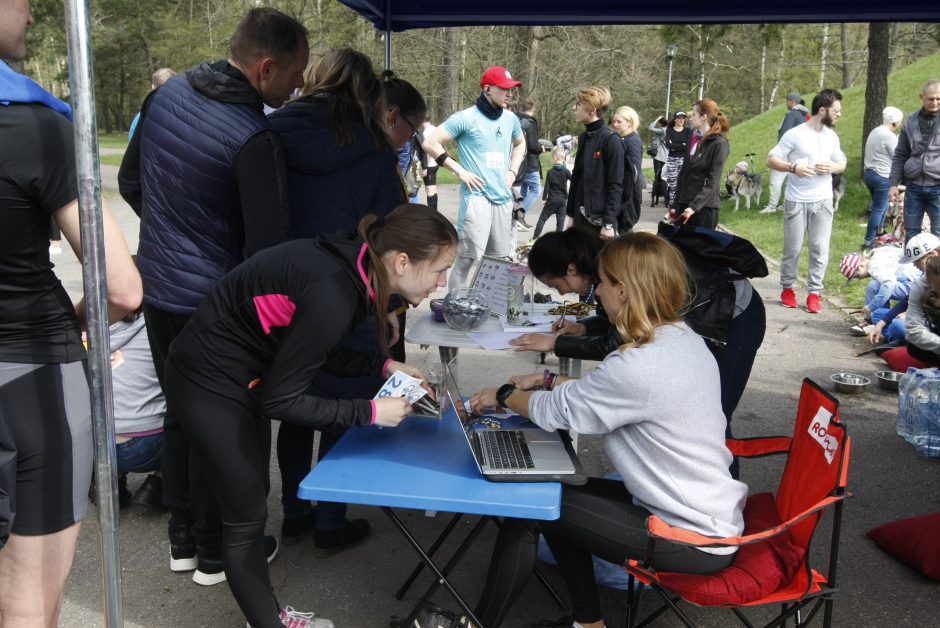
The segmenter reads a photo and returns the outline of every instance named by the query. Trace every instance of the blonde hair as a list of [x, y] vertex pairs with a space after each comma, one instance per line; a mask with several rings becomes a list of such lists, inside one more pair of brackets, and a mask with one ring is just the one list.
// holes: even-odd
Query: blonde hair
[[561, 147], [557, 147], [553, 149], [551, 154], [553, 162], [557, 164], [565, 163], [567, 155], [565, 150]]
[[579, 102], [588, 109], [596, 110], [596, 115], [602, 118], [602, 114], [607, 111], [612, 99], [609, 89], [599, 86], [589, 86], [580, 88], [577, 92], [576, 97]]
[[614, 113], [614, 115], [619, 116], [627, 121], [631, 122], [632, 128], [630, 132], [625, 135], [636, 132], [640, 126], [640, 119], [637, 112], [631, 106], [620, 106]]
[[680, 321], [682, 309], [688, 299], [687, 266], [677, 249], [665, 240], [653, 234], [638, 232], [624, 235], [608, 243], [601, 252], [598, 262], [601, 281], [623, 285], [626, 296], [625, 302], [613, 321], [624, 340], [621, 350], [639, 346], [653, 341], [656, 327]]

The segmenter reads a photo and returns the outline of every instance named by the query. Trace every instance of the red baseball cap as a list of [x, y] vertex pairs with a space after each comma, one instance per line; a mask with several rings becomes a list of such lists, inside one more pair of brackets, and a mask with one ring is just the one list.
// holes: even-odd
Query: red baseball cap
[[512, 78], [508, 70], [501, 66], [490, 66], [484, 73], [480, 81], [481, 89], [487, 85], [491, 85], [505, 89], [509, 89], [521, 86], [521, 82]]

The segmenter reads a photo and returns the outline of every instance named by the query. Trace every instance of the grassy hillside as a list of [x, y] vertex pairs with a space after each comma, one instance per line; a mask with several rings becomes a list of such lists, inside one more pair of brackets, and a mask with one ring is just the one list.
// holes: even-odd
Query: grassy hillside
[[[842, 91], [844, 99], [842, 104], [843, 114], [835, 129], [848, 160], [846, 194], [835, 217], [830, 252], [830, 259], [825, 282], [827, 293], [838, 296], [850, 304], [861, 306], [864, 292], [863, 282], [854, 282], [846, 287], [838, 268], [838, 261], [844, 253], [859, 250], [864, 238], [866, 220], [858, 215], [867, 208], [870, 197], [861, 179], [861, 164], [864, 148], [861, 133], [864, 110], [864, 83]], [[733, 127], [730, 135], [731, 151], [726, 170], [750, 152], [756, 153], [757, 170], [763, 173], [765, 190], [760, 203], [749, 211], [742, 209], [733, 213], [733, 201], [724, 202], [721, 212], [721, 222], [736, 233], [751, 240], [758, 247], [778, 259], [782, 251], [782, 213], [760, 215], [757, 211], [765, 206], [768, 198], [769, 172], [765, 165], [766, 155], [776, 142], [778, 127], [786, 111], [784, 104]], [[926, 80], [939, 75], [940, 57], [938, 53], [894, 73], [889, 78], [888, 104], [899, 107], [906, 115], [920, 107], [919, 91]], [[800, 262], [800, 275], [805, 278], [807, 254], [804, 249]], [[803, 94], [808, 109], [815, 91], [806, 90]]]

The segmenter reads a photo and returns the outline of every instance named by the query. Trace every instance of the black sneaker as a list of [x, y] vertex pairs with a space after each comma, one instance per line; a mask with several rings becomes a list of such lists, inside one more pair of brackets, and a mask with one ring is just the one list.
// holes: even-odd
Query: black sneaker
[[144, 481], [131, 500], [133, 504], [141, 505], [154, 510], [164, 510], [162, 479], [159, 475], [150, 474]]
[[281, 542], [286, 546], [291, 546], [297, 544], [306, 536], [315, 530], [316, 514], [314, 510], [304, 515], [296, 517], [285, 518], [282, 523], [281, 534]]
[[351, 521], [347, 521], [343, 527], [335, 530], [317, 530], [315, 536], [315, 555], [322, 557], [327, 557], [354, 545], [363, 540], [369, 534], [370, 524], [366, 519], [357, 519]]
[[[193, 582], [205, 586], [211, 586], [225, 582], [226, 578], [221, 558], [210, 558], [199, 555], [197, 559], [198, 565], [193, 575]], [[270, 563], [276, 556], [279, 548], [277, 539], [267, 534], [264, 538], [265, 551], [267, 556], [267, 562]]]
[[170, 551], [171, 555], [170, 566], [171, 571], [178, 572], [191, 571], [197, 569], [197, 550], [195, 537], [192, 534], [190, 525], [185, 524], [169, 527], [168, 533], [170, 544]]

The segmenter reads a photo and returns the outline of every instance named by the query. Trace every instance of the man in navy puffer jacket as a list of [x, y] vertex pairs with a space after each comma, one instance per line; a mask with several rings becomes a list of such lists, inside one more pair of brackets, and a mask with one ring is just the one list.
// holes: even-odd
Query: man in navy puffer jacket
[[[133, 136], [118, 176], [122, 195], [142, 218], [137, 263], [144, 281], [144, 309], [155, 366], [162, 379], [164, 361], [172, 342], [214, 284], [231, 269], [257, 251], [287, 239], [288, 207], [283, 149], [278, 135], [271, 129], [263, 113], [263, 104], [278, 108], [296, 88], [301, 87], [309, 52], [306, 29], [296, 20], [274, 9], [262, 8], [250, 10], [237, 27], [230, 43], [230, 58], [212, 64], [202, 63], [171, 79], [149, 96], [141, 110], [140, 131]], [[196, 570], [194, 582], [213, 585], [225, 580], [221, 562], [221, 528], [217, 507], [194, 496], [190, 505], [188, 468], [189, 446], [175, 419], [169, 412], [165, 418], [163, 462], [164, 498], [172, 513], [169, 528], [172, 571]]]

